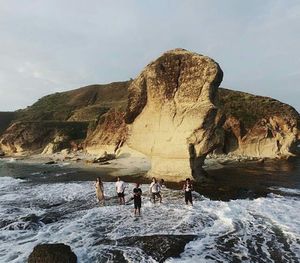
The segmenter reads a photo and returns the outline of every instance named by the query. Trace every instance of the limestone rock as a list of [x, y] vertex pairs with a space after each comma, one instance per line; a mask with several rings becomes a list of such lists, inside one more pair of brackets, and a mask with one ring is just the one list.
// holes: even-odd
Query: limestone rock
[[220, 137], [222, 137], [221, 120], [215, 105], [217, 89], [222, 80], [223, 73], [219, 65], [210, 58], [181, 49], [176, 49], [165, 53], [155, 61], [150, 63], [132, 83], [129, 87], [129, 98], [125, 121], [129, 124], [129, 132], [128, 145], [132, 148], [143, 153], [151, 158], [151, 175], [170, 176], [171, 180], [175, 178], [188, 176], [192, 172], [193, 176], [197, 177], [206, 155], [220, 144]]
[[59, 134], [54, 137], [53, 141], [46, 145], [47, 146], [43, 149], [42, 154], [52, 154], [60, 151], [67, 148], [69, 145], [70, 147], [69, 143], [70, 139], [69, 140], [68, 136]]
[[[11, 155], [25, 154], [36, 153], [36, 152], [41, 153], [49, 143], [59, 144], [59, 150], [66, 148], [65, 143], [69, 144], [69, 140], [83, 140], [86, 136], [87, 129], [88, 123], [82, 122], [63, 122], [49, 121], [45, 122], [39, 121], [34, 122], [15, 122], [4, 132], [0, 138], [0, 147], [6, 154]], [[54, 149], [54, 145], [49, 145], [45, 151], [51, 153], [56, 150]], [[64, 141], [62, 144], [61, 137], [67, 137], [68, 141]]]
[[77, 258], [75, 254], [72, 251], [70, 247], [64, 244], [41, 244], [36, 246], [33, 251], [30, 255], [28, 261], [28, 263], [75, 263], [77, 262]]
[[87, 137], [85, 141], [85, 147], [86, 151], [90, 153], [97, 154], [104, 153], [106, 150], [110, 152], [112, 151], [115, 153], [123, 145], [127, 138], [128, 132], [127, 126], [126, 126], [124, 117], [125, 113], [118, 109], [112, 109], [107, 113], [103, 115], [95, 126], [96, 127], [90, 127]]
[[226, 116], [226, 120], [223, 127], [225, 132], [223, 146], [217, 150], [218, 154], [222, 153], [234, 155], [241, 155], [246, 157], [269, 158], [286, 158], [296, 153], [296, 149], [300, 138], [300, 117], [298, 112], [290, 106], [276, 100], [266, 97], [257, 96], [242, 92], [219, 89], [219, 106]]

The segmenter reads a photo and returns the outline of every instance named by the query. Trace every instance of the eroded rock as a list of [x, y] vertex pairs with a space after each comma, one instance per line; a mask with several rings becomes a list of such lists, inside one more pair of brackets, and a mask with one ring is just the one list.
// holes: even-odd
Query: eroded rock
[[129, 86], [129, 100], [126, 115], [126, 121], [129, 125], [129, 138], [127, 142], [130, 147], [151, 157], [151, 167], [149, 175], [169, 177], [171, 181], [191, 175], [198, 177], [206, 155], [218, 146], [222, 134], [221, 126], [222, 122], [215, 104], [217, 89], [222, 80], [223, 73], [219, 65], [210, 58], [181, 49], [176, 49], [165, 53], [155, 61], [149, 64]]
[[271, 98], [258, 96], [242, 92], [232, 91], [225, 89], [219, 89], [219, 105], [223, 112], [226, 116], [226, 120], [223, 127], [225, 132], [224, 137], [224, 141], [222, 147], [218, 149], [216, 153], [227, 154], [233, 157], [241, 155], [250, 158], [287, 158], [295, 154], [300, 137], [300, 118], [299, 114], [295, 109], [288, 105]]

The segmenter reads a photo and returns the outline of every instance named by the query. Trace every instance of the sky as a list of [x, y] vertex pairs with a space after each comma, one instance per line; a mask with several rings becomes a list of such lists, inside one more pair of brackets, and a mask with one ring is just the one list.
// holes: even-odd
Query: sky
[[300, 0], [253, 0], [249, 1], [235, 0], [87, 0], [0, 0], [0, 111], [11, 111], [29, 106], [42, 96], [53, 93], [78, 88], [90, 84], [107, 83], [135, 78], [146, 65], [166, 51], [175, 48], [182, 48], [209, 56], [219, 63], [224, 73], [222, 87], [243, 91], [259, 95], [272, 97], [289, 104], [300, 112]]

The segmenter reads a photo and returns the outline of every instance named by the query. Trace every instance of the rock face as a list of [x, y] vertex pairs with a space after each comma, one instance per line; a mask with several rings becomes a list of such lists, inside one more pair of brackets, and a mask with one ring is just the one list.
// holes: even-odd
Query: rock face
[[102, 116], [98, 122], [95, 127], [90, 127], [87, 137], [85, 141], [85, 148], [89, 153], [93, 153], [97, 154], [104, 150], [115, 151], [124, 144], [127, 139], [128, 131], [125, 121], [124, 117], [125, 115], [124, 111], [116, 109], [111, 109], [110, 111]]
[[69, 246], [62, 244], [42, 244], [36, 246], [33, 251], [30, 255], [28, 261], [28, 263], [75, 263], [77, 262], [77, 258], [75, 254], [74, 254]]
[[298, 112], [290, 106], [273, 99], [267, 97], [255, 96], [247, 93], [223, 89], [219, 89], [219, 106], [226, 117], [224, 125], [224, 139], [222, 147], [217, 150], [217, 152], [226, 154], [230, 153], [234, 155], [241, 155], [251, 157], [284, 158], [293, 155], [300, 140], [300, 118]]
[[[98, 136], [94, 134], [91, 138], [86, 138], [88, 126], [90, 135], [95, 131], [95, 126], [102, 122], [111, 109], [117, 109], [124, 112], [127, 104], [127, 88], [132, 81], [124, 81], [101, 85], [92, 85], [69, 91], [48, 95], [40, 99], [30, 107], [16, 112], [0, 112], [0, 148], [8, 155], [12, 155], [30, 154], [34, 152], [39, 153], [51, 154], [66, 148], [70, 150], [82, 149], [82, 143], [85, 139], [93, 144], [93, 139]], [[64, 140], [57, 140], [65, 136]], [[119, 125], [117, 122], [111, 125]], [[104, 139], [105, 143], [110, 140]], [[107, 134], [102, 137], [111, 136]], [[103, 143], [99, 140], [99, 144]]]
[[[73, 142], [82, 141], [86, 136], [87, 129], [88, 123], [82, 122], [16, 122], [9, 127], [3, 134], [0, 138], [0, 147], [7, 155], [28, 154], [37, 152], [41, 153], [47, 145], [52, 142], [57, 142], [60, 146], [60, 150], [64, 148]], [[58, 138], [65, 138], [65, 140], [58, 143], [56, 140]]]
[[151, 168], [150, 175], [174, 178], [178, 177], [182, 178], [191, 174], [195, 177], [199, 175], [205, 156], [219, 145], [222, 135], [221, 120], [218, 116], [218, 111], [215, 105], [217, 93], [217, 89], [222, 81], [223, 73], [219, 65], [210, 58], [181, 49], [177, 49], [165, 53], [155, 61], [149, 64], [129, 86], [129, 98], [125, 121], [129, 124], [129, 137], [127, 142], [130, 147], [151, 157]]

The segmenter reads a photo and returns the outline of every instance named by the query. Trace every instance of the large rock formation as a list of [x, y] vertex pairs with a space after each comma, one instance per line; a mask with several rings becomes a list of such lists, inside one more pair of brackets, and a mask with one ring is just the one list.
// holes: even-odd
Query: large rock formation
[[300, 139], [300, 117], [298, 112], [290, 106], [268, 97], [255, 96], [247, 93], [223, 89], [219, 89], [219, 100], [218, 105], [226, 117], [224, 125], [224, 141], [222, 146], [216, 152], [234, 155], [240, 155], [250, 157], [285, 158], [293, 155], [296, 151], [296, 147]]
[[143, 153], [151, 158], [151, 174], [175, 179], [177, 177], [182, 178], [191, 174], [197, 178], [206, 155], [213, 150], [220, 144], [222, 136], [221, 123], [215, 103], [217, 94], [217, 89], [222, 80], [223, 73], [218, 64], [208, 57], [204, 56], [181, 49], [177, 49], [165, 53], [155, 61], [149, 64], [129, 86], [129, 98], [126, 116], [126, 121], [129, 125], [129, 134], [128, 145], [132, 148]]

